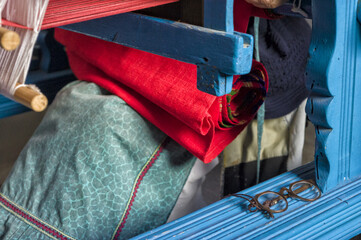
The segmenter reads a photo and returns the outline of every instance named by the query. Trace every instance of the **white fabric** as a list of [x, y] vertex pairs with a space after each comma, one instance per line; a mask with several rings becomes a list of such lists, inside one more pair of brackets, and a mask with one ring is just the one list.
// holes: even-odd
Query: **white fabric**
[[293, 169], [302, 165], [303, 150], [305, 137], [305, 133], [306, 117], [305, 108], [307, 100], [306, 98], [295, 111], [292, 120], [292, 122], [290, 122], [289, 152], [287, 162], [287, 169], [288, 171]]
[[[302, 155], [304, 143], [306, 114], [305, 111], [306, 100], [304, 100], [297, 109], [286, 115], [279, 118], [265, 120], [264, 125], [264, 132], [262, 140], [261, 160], [285, 156], [288, 156], [287, 163], [287, 170], [293, 169], [302, 165]], [[257, 123], [254, 119], [246, 128], [234, 141], [225, 148], [224, 153], [224, 157], [225, 161], [223, 162], [224, 168], [230, 167], [244, 163], [255, 161], [257, 158]]]
[[[174, 208], [169, 217], [167, 222], [169, 222], [179, 218], [195, 211], [208, 205], [205, 199], [202, 189], [203, 184], [206, 178], [206, 175], [217, 166], [219, 163], [218, 157], [208, 164], [204, 164], [201, 160], [197, 159], [192, 169], [184, 187], [178, 199]], [[215, 189], [215, 191], [220, 191], [220, 189]]]
[[[302, 165], [302, 157], [304, 142], [306, 118], [305, 108], [307, 100], [304, 100], [297, 109], [287, 115], [275, 120], [265, 120], [268, 121], [276, 121], [285, 131], [276, 130], [279, 134], [279, 139], [277, 141], [283, 140], [280, 144], [285, 147], [275, 147], [275, 145], [270, 146], [268, 150], [262, 152], [262, 159], [288, 155], [287, 164], [287, 170], [291, 170]], [[214, 169], [219, 163], [219, 159], [217, 158], [207, 165], [198, 159], [193, 167], [184, 187], [173, 210], [170, 215], [167, 222], [169, 222], [191, 213], [208, 205], [202, 189], [205, 180], [208, 173]], [[255, 160], [255, 153], [249, 154], [251, 160]], [[248, 146], [251, 147], [246, 152], [254, 152], [255, 147]], [[239, 157], [244, 155], [244, 153], [238, 153]], [[233, 151], [241, 148], [239, 147], [233, 149]], [[278, 124], [269, 126], [275, 127]], [[214, 191], [221, 191], [215, 188]], [[271, 150], [277, 149], [276, 152]], [[254, 138], [252, 142], [256, 142]], [[237, 146], [241, 146], [238, 142]], [[242, 159], [246, 162], [248, 160]], [[275, 135], [270, 134], [274, 137]]]

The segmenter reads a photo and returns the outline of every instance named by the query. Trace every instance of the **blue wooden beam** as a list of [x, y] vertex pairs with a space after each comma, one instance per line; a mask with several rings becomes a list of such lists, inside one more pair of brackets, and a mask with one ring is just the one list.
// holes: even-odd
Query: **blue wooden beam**
[[250, 45], [250, 35], [239, 33], [228, 33], [205, 28], [183, 23], [177, 22], [131, 13], [127, 13], [109, 17], [78, 23], [65, 26], [63, 28], [69, 30], [138, 49], [189, 63], [198, 64], [204, 64], [219, 69], [220, 71], [231, 75], [236, 74], [244, 74], [249, 72], [251, 63], [249, 60], [252, 52]]
[[[240, 198], [234, 197], [228, 197], [188, 215], [133, 238], [133, 240], [148, 239], [148, 240], [161, 239], [170, 239], [175, 240], [182, 239], [246, 239], [275, 239], [279, 240], [298, 239], [344, 239], [348, 239], [361, 233], [361, 179], [358, 179], [342, 187], [334, 189], [317, 200], [313, 202], [306, 202], [294, 199], [288, 199], [289, 207], [285, 212], [274, 214], [274, 219], [268, 218], [260, 212], [250, 212], [247, 210], [248, 202]], [[282, 187], [287, 187], [292, 183], [299, 180], [312, 178], [314, 175], [314, 164], [310, 164], [278, 176], [241, 192], [252, 196], [265, 191], [274, 191], [278, 192]]]
[[[253, 49], [253, 37], [243, 33], [219, 31], [220, 27], [233, 31], [233, 1], [227, 0], [225, 5], [232, 6], [225, 9], [225, 13], [220, 15], [226, 18], [225, 23], [216, 25], [215, 20], [211, 25], [219, 30], [216, 30], [142, 15], [132, 13], [128, 13], [89, 21], [65, 26], [63, 28], [69, 30], [138, 49], [185, 62], [198, 65], [199, 73], [203, 74], [198, 77], [199, 82], [198, 87], [207, 92], [214, 95], [220, 96], [230, 92], [231, 88], [229, 83], [222, 85], [230, 80], [230, 75], [235, 75], [248, 74], [251, 68]], [[218, 12], [222, 12], [221, 8]]]
[[310, 56], [307, 71], [307, 86], [311, 91], [306, 110], [309, 118], [316, 125], [316, 151], [315, 156], [316, 170], [316, 177], [318, 184], [324, 192], [332, 190], [336, 186], [345, 184], [361, 176], [361, 103], [360, 98], [361, 80], [361, 29], [356, 16], [357, 0], [318, 0], [313, 2], [313, 20], [312, 39], [309, 52]]
[[216, 30], [224, 31], [229, 33], [233, 33], [234, 31], [233, 14], [233, 9], [234, 1], [232, 0], [226, 0], [222, 1], [216, 0], [204, 0], [204, 27], [210, 28]]
[[[234, 34], [233, 10], [234, 0], [226, 0], [222, 1], [216, 0], [204, 0], [204, 26], [211, 29], [223, 31], [230, 34]], [[233, 80], [233, 76], [230, 74], [226, 74], [221, 71], [220, 70], [209, 65], [198, 64], [197, 79], [197, 88], [202, 91], [212, 94], [212, 95], [221, 96], [231, 92], [232, 88]], [[250, 36], [246, 36], [248, 37], [247, 41], [249, 45], [247, 54], [249, 58], [247, 61], [251, 62], [253, 51], [253, 38]], [[251, 67], [250, 63], [243, 63], [249, 68], [243, 73], [248, 73]]]

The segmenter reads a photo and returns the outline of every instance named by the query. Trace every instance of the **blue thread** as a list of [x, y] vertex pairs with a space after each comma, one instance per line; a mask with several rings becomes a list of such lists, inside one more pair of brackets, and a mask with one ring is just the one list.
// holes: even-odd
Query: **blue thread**
[[[258, 147], [257, 156], [257, 169], [256, 184], [258, 184], [260, 180], [260, 163], [262, 144], [261, 146], [263, 132], [264, 118], [265, 112], [265, 108], [264, 104], [262, 104], [258, 111], [257, 116], [257, 143]], [[260, 62], [259, 45], [259, 22], [260, 18], [256, 17], [254, 19], [254, 31], [255, 37], [254, 35], [255, 41], [255, 59]]]

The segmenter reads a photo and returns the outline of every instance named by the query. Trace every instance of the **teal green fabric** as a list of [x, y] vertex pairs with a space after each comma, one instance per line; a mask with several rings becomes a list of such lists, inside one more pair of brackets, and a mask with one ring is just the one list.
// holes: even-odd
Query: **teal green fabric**
[[[167, 136], [143, 118], [118, 97], [110, 94], [93, 83], [81, 82], [74, 82], [59, 92], [40, 125], [20, 155], [10, 175], [1, 188], [1, 194], [36, 218], [69, 237], [76, 239], [112, 239], [127, 208], [135, 184], [144, 166]], [[126, 239], [165, 223], [181, 191], [195, 160], [192, 155], [173, 140], [169, 140], [163, 150], [143, 177], [138, 189], [119, 239]], [[4, 206], [0, 207], [0, 239], [58, 239], [40, 231], [37, 227], [10, 211]]]

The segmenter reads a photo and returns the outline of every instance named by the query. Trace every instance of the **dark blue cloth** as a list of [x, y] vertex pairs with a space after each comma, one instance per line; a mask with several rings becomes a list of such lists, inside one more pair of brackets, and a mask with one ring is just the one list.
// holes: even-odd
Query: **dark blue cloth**
[[[266, 119], [277, 118], [285, 115], [296, 109], [303, 100], [307, 97], [309, 93], [306, 87], [306, 78], [305, 73], [308, 56], [308, 52], [311, 36], [311, 28], [304, 18], [288, 17], [272, 20], [260, 19], [259, 40], [259, 44], [261, 63], [266, 67], [269, 77], [269, 90], [265, 102], [265, 107], [266, 111], [265, 116]], [[249, 33], [254, 34], [253, 24], [250, 24]]]

